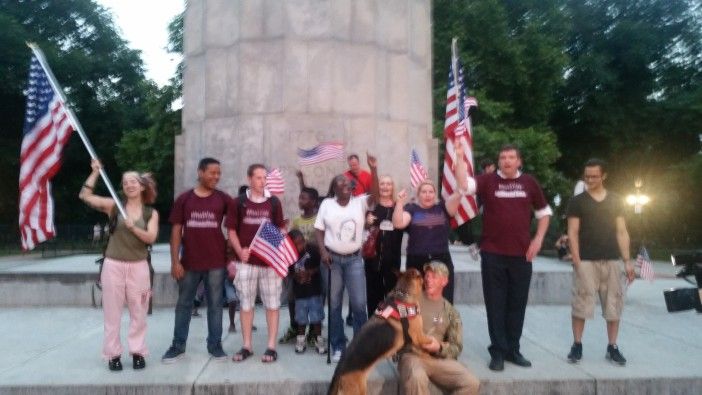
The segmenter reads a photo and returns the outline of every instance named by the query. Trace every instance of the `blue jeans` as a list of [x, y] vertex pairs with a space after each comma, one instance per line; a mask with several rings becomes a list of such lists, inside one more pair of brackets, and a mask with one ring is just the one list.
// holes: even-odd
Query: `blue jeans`
[[175, 320], [174, 335], [172, 346], [184, 351], [188, 335], [194, 298], [200, 281], [204, 282], [207, 305], [207, 316], [208, 332], [207, 343], [208, 351], [213, 348], [221, 347], [223, 304], [223, 288], [226, 275], [226, 268], [201, 271], [186, 271], [184, 278], [178, 281], [179, 289], [179, 294], [175, 310]]
[[330, 320], [330, 340], [333, 351], [344, 350], [347, 340], [344, 333], [344, 322], [342, 316], [342, 307], [344, 288], [348, 288], [349, 299], [353, 317], [353, 331], [355, 335], [367, 320], [366, 303], [366, 286], [364, 265], [360, 254], [352, 256], [341, 256], [330, 252], [332, 260], [331, 269], [331, 296], [330, 301], [331, 305]]

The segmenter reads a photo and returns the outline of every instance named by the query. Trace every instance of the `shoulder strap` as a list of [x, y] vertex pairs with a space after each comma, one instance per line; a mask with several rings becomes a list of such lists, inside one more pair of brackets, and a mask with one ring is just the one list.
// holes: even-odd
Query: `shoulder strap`
[[152, 216], [153, 212], [153, 207], [147, 205], [143, 205], [142, 210], [142, 217], [146, 227]]

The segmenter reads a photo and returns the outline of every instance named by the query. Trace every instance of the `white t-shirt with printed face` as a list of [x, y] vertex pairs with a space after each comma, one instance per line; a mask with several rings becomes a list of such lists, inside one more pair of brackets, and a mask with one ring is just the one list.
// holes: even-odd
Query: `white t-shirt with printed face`
[[361, 248], [363, 240], [363, 231], [366, 213], [368, 209], [367, 195], [362, 195], [357, 197], [352, 197], [346, 206], [340, 206], [335, 198], [328, 198], [323, 201], [319, 209], [314, 226], [317, 229], [325, 232], [324, 241], [325, 246], [332, 252], [339, 254], [349, 254], [357, 251]]

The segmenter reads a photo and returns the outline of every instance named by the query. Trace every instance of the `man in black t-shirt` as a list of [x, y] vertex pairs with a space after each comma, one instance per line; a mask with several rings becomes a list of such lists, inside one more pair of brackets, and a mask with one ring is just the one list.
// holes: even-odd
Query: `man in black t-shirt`
[[594, 317], [595, 295], [599, 294], [603, 315], [607, 323], [608, 344], [605, 358], [623, 367], [627, 362], [616, 345], [625, 289], [634, 279], [634, 269], [630, 257], [630, 241], [624, 218], [624, 210], [621, 198], [605, 189], [603, 183], [607, 176], [604, 161], [597, 159], [591, 159], [586, 163], [583, 177], [587, 188], [585, 193], [572, 197], [567, 210], [568, 230], [574, 272], [572, 310], [572, 326], [574, 342], [568, 355], [569, 362], [576, 363], [582, 358], [582, 336], [586, 319]]

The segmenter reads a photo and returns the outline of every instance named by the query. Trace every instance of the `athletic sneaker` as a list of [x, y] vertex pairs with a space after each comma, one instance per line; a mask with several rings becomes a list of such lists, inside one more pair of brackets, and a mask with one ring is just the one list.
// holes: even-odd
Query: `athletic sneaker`
[[616, 344], [614, 345], [608, 345], [607, 348], [606, 355], [606, 359], [611, 361], [621, 366], [623, 366], [626, 364], [626, 360], [621, 353], [618, 348]]
[[342, 351], [340, 350], [335, 350], [332, 355], [332, 357], [331, 359], [333, 363], [338, 363], [340, 360], [342, 355]]
[[567, 357], [567, 358], [570, 363], [576, 363], [580, 361], [582, 357], [582, 343], [578, 343], [574, 342]]
[[174, 363], [177, 360], [183, 357], [185, 353], [185, 351], [172, 345], [166, 352], [163, 356], [162, 358], [162, 362], [166, 364]]
[[306, 349], [306, 342], [305, 335], [297, 335], [296, 338], [295, 352], [299, 354], [304, 353]]
[[315, 346], [314, 346], [319, 354], [326, 354], [327, 350], [326, 349], [326, 340], [323, 336], [319, 335], [321, 336], [317, 336], [315, 342]]

